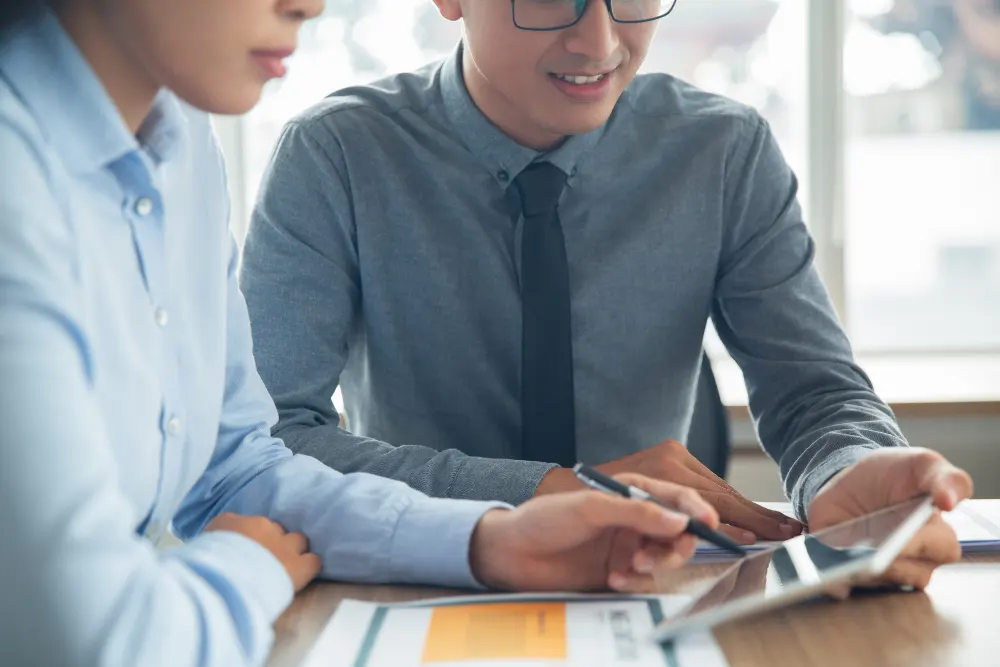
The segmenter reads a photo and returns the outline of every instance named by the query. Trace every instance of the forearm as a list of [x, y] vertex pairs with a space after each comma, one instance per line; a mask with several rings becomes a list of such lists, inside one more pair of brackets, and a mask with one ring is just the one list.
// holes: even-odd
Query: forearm
[[798, 413], [794, 419], [790, 414], [787, 423], [797, 423], [798, 427], [788, 435], [788, 441], [775, 448], [772, 456], [777, 455], [786, 492], [800, 518], [805, 519], [809, 504], [824, 484], [841, 470], [855, 463], [869, 452], [884, 447], [908, 446], [906, 441], [888, 407], [871, 392], [846, 392], [840, 395], [834, 393], [811, 400], [807, 397], [801, 401], [801, 407], [789, 406], [789, 413]]
[[[732, 346], [747, 378], [751, 412], [756, 418], [759, 437], [767, 453], [779, 463], [785, 490], [799, 517], [805, 520], [807, 507], [821, 486], [835, 474], [875, 448], [907, 445], [890, 408], [877, 396], [868, 377], [854, 360], [852, 350], [815, 268], [808, 261], [795, 276], [770, 292], [767, 299], [752, 296], [729, 300], [726, 311], [730, 321], [741, 320], [744, 341], [753, 341], [753, 353]], [[765, 319], [753, 311], [769, 311], [774, 315]]]
[[438, 451], [430, 447], [414, 445], [393, 446], [376, 440], [356, 436], [334, 425], [306, 426], [279, 424], [275, 432], [293, 452], [310, 456], [343, 473], [364, 472], [400, 481], [430, 496], [445, 498], [497, 501], [517, 505], [532, 497], [542, 479], [556, 465], [530, 461], [495, 459], [469, 456], [457, 450]]
[[215, 509], [249, 515], [261, 514], [281, 523], [287, 530], [304, 533], [309, 539], [310, 547], [323, 561], [322, 576], [329, 579], [374, 583], [417, 583], [456, 587], [472, 587], [478, 585], [469, 568], [468, 556], [470, 535], [484, 512], [503, 504], [431, 498], [399, 482], [365, 474], [343, 475], [306, 456], [284, 456], [244, 482]]
[[787, 494], [802, 519], [813, 496], [830, 477], [874, 448], [906, 445], [889, 407], [877, 397], [867, 376], [856, 364], [849, 342], [814, 263], [816, 247], [803, 220], [797, 197], [797, 184], [765, 122], [758, 120], [737, 154], [742, 156], [739, 178], [734, 179], [728, 204], [727, 226], [712, 317], [718, 333], [743, 371], [759, 437], [768, 454], [779, 463]]
[[[773, 318], [765, 331], [754, 331], [749, 335], [760, 342], [754, 355], [738, 350], [734, 352], [745, 372], [750, 398], [750, 409], [756, 420], [759, 438], [765, 450], [779, 465], [786, 494], [792, 502], [798, 517], [805, 520], [808, 504], [828, 479], [872, 450], [882, 447], [903, 446], [907, 444], [890, 409], [876, 394], [869, 379], [854, 360], [850, 347], [814, 270], [810, 269], [787, 286], [785, 302], [789, 312], [799, 317]], [[744, 304], [742, 319], [749, 320], [750, 316]]]

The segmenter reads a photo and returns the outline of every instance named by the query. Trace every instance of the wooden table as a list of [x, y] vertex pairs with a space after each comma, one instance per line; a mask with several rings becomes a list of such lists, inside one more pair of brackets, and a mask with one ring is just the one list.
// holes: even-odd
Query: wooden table
[[[733, 622], [717, 629], [716, 636], [732, 667], [904, 667], [1000, 667], [1000, 556], [976, 556], [937, 570], [926, 593], [896, 593], [858, 596], [842, 603], [824, 602], [801, 605], [750, 619]], [[452, 591], [427, 588], [362, 586], [321, 582], [308, 586], [276, 624], [276, 642], [267, 667], [294, 667], [300, 663], [343, 598], [383, 602], [395, 602], [447, 595]], [[706, 578], [719, 571], [719, 566], [690, 566], [664, 577], [661, 583], [664, 592], [684, 592], [704, 584]]]

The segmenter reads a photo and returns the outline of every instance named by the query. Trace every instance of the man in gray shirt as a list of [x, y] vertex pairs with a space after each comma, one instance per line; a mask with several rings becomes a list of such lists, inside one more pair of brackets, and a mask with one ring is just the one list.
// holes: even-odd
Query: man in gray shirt
[[[797, 184], [765, 121], [752, 109], [694, 88], [662, 73], [634, 77], [652, 38], [655, 22], [673, 3], [659, 0], [591, 2], [434, 0], [445, 17], [466, 22], [464, 44], [441, 64], [333, 95], [287, 125], [266, 174], [245, 247], [241, 277], [253, 324], [257, 364], [281, 414], [277, 432], [291, 448], [344, 471], [365, 471], [399, 479], [431, 495], [522, 502], [535, 494], [574, 488], [569, 463], [576, 458], [611, 472], [633, 470], [695, 487], [718, 508], [723, 520], [769, 538], [787, 537], [801, 529], [749, 503], [671, 441], [686, 437], [708, 317], [744, 373], [760, 441], [777, 464], [799, 516], [819, 526], [916, 495], [915, 468], [941, 459], [932, 452], [909, 449], [871, 458], [873, 450], [907, 446], [893, 416], [857, 365], [813, 263], [814, 248], [796, 199]], [[330, 398], [341, 385], [351, 432], [342, 429]], [[875, 469], [893, 481], [894, 492], [865, 488]], [[825, 484], [826, 504], [807, 506]]]

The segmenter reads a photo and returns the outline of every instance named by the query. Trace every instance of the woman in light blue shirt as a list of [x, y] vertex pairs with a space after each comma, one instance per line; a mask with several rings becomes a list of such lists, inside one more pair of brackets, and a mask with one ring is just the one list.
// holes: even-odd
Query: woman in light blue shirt
[[[7, 1], [0, 11], [0, 509], [0, 664], [217, 665], [261, 664], [272, 641], [271, 623], [313, 576], [365, 582], [401, 582], [528, 589], [603, 588], [637, 590], [650, 586], [653, 567], [676, 567], [693, 552], [694, 541], [681, 533], [687, 518], [646, 504], [585, 491], [533, 500], [515, 510], [495, 504], [429, 498], [396, 482], [364, 475], [344, 476], [305, 456], [294, 456], [269, 434], [277, 415], [254, 367], [246, 309], [234, 276], [237, 252], [229, 233], [225, 175], [206, 112], [243, 113], [255, 103], [266, 80], [281, 75], [301, 23], [323, 9], [321, 0], [64, 0], [56, 4]], [[718, 517], [692, 490], [633, 476], [628, 479], [714, 526]], [[172, 524], [184, 546], [159, 553], [153, 546]]]

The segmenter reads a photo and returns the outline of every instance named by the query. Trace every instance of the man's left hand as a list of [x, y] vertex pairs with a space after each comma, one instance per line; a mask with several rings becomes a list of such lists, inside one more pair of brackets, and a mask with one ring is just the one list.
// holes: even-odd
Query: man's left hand
[[[919, 448], [894, 448], [876, 451], [834, 476], [815, 497], [808, 509], [808, 523], [811, 533], [853, 519], [924, 494], [930, 494], [938, 510], [951, 511], [959, 502], [972, 496], [972, 481], [968, 473], [954, 466], [936, 451]], [[878, 585], [896, 585], [922, 589], [927, 586], [935, 567], [957, 561], [961, 556], [961, 548], [956, 536], [938, 511], [908, 544], [879, 581], [871, 583]]]

